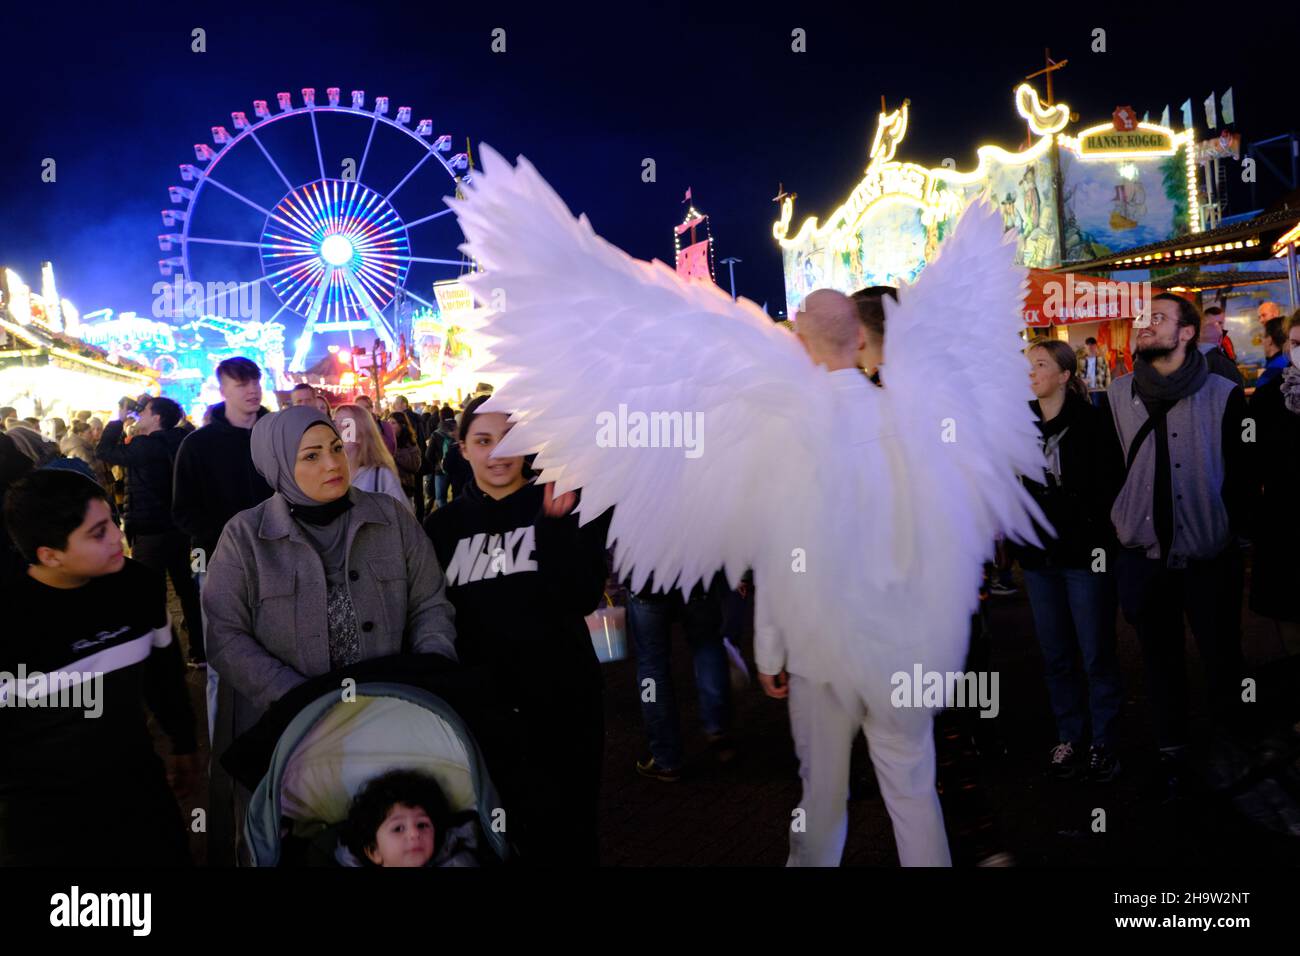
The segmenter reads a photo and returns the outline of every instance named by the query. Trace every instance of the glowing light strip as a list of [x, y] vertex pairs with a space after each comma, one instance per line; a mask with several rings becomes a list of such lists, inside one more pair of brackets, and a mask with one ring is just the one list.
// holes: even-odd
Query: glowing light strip
[[1067, 105], [1059, 104], [1043, 109], [1036, 90], [1033, 86], [1023, 82], [1015, 91], [1015, 100], [1017, 111], [1027, 122], [1033, 134], [1039, 136], [1049, 136], [1061, 131], [1068, 124], [1071, 111]]
[[1291, 244], [1300, 240], [1300, 224], [1298, 224], [1273, 243], [1272, 249], [1275, 257], [1279, 257], [1286, 254], [1288, 248]]
[[1194, 127], [1188, 127], [1184, 132], [1186, 151], [1185, 163], [1187, 176], [1187, 185], [1190, 222], [1190, 231], [1194, 234], [1199, 233], [1204, 229], [1200, 214], [1199, 193], [1197, 186], [1197, 174], [1198, 166], [1195, 159], [1194, 138]]
[[1249, 239], [1210, 244], [1186, 249], [1175, 249], [1128, 257], [1116, 261], [1118, 265], [1134, 264], [1140, 266], [1144, 263], [1152, 262], [1156, 263], [1179, 258], [1189, 258], [1223, 252], [1253, 248], [1261, 243], [1257, 237]]
[[[927, 180], [923, 194], [930, 200], [935, 196], [934, 181], [941, 180], [949, 184], [968, 185], [978, 183], [988, 175], [989, 166], [994, 159], [1007, 166], [1023, 166], [1040, 160], [1051, 145], [1052, 139], [1046, 136], [1029, 149], [1015, 154], [994, 145], [984, 145], [977, 148], [978, 164], [972, 171], [962, 172], [944, 167], [927, 168], [914, 163], [893, 162], [867, 168], [868, 172], [850, 194], [850, 198], [832, 213], [825, 225], [819, 227], [816, 216], [807, 218], [793, 238], [786, 237], [784, 230], [788, 226], [793, 210], [793, 202], [788, 197], [782, 203], [782, 219], [773, 225], [773, 235], [784, 249], [804, 244], [810, 237], [820, 239], [839, 230], [851, 229], [862, 219], [862, 213], [881, 196], [868, 201], [857, 214], [853, 214], [854, 196], [868, 189], [873, 181], [896, 171], [899, 178], [919, 174]], [[938, 206], [937, 202], [926, 202], [922, 206]]]

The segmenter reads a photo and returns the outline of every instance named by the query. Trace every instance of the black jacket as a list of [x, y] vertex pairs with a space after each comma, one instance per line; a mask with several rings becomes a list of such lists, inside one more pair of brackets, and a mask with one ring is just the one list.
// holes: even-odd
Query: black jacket
[[[1026, 478], [1021, 479], [1057, 532], [1054, 539], [1038, 528], [1044, 549], [1012, 542], [1012, 552], [1026, 569], [1091, 567], [1098, 547], [1107, 554], [1107, 567], [1111, 566], [1116, 539], [1110, 519], [1110, 509], [1124, 481], [1124, 461], [1111, 415], [1092, 406], [1089, 400], [1069, 392], [1060, 414], [1050, 422], [1037, 422], [1045, 441], [1059, 435], [1060, 483], [1050, 478], [1046, 484]], [[1038, 401], [1030, 403], [1036, 415], [1042, 416]]]
[[440, 425], [430, 432], [427, 441], [425, 451], [425, 459], [428, 473], [437, 474], [443, 474], [444, 443], [448, 449], [457, 443], [456, 427], [454, 422], [448, 422], [446, 427]]
[[464, 494], [429, 516], [424, 523], [446, 576], [446, 594], [456, 608], [457, 654], [463, 666], [484, 666], [510, 700], [552, 698], [559, 688], [599, 685], [599, 668], [584, 618], [600, 605], [606, 579], [605, 538], [609, 517], [604, 516], [580, 528], [574, 513], [555, 519], [542, 514], [543, 487], [530, 483], [501, 501], [488, 497], [471, 480]]
[[[176, 458], [172, 505], [172, 514], [176, 527], [190, 535], [192, 547], [202, 550], [207, 559], [212, 557], [225, 524], [237, 513], [255, 506], [272, 495], [272, 490], [254, 467], [251, 456], [251, 430], [232, 426], [226, 418], [224, 402], [212, 407], [211, 422], [188, 435], [181, 444]], [[258, 419], [269, 412], [264, 408], [258, 412]]]
[[1228, 379], [1238, 385], [1244, 385], [1244, 380], [1236, 364], [1221, 348], [1217, 346], [1208, 350], [1204, 353], [1210, 372]]
[[125, 525], [128, 534], [162, 534], [175, 528], [171, 513], [173, 488], [173, 468], [177, 451], [187, 435], [181, 428], [161, 429], [149, 435], [137, 435], [128, 443], [122, 443], [123, 421], [115, 420], [106, 424], [96, 450], [97, 459], [109, 464], [123, 466], [127, 469], [126, 486]]
[[1250, 608], [1257, 613], [1280, 620], [1300, 621], [1300, 602], [1296, 598], [1296, 585], [1300, 580], [1300, 547], [1296, 546], [1293, 517], [1295, 492], [1300, 485], [1300, 414], [1286, 408], [1280, 375], [1254, 392], [1249, 405], [1250, 414], [1257, 424], [1256, 484], [1260, 489], [1253, 525], [1254, 554], [1250, 590]]

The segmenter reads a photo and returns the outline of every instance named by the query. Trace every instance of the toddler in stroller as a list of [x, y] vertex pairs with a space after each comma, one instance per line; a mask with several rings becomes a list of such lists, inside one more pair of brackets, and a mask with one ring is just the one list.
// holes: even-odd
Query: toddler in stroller
[[[509, 854], [504, 810], [477, 743], [458, 713], [441, 697], [423, 687], [388, 682], [358, 682], [341, 696], [338, 685], [317, 695], [292, 718], [278, 737], [268, 768], [253, 793], [245, 819], [245, 839], [252, 864], [259, 866], [401, 865], [475, 866], [504, 861]], [[405, 819], [430, 823], [428, 855], [421, 861], [390, 862], [385, 827], [394, 810], [406, 807]]]
[[381, 867], [478, 866], [479, 829], [473, 811], [453, 816], [436, 781], [419, 771], [395, 770], [370, 780], [353, 800], [338, 857], [346, 865], [371, 865]]

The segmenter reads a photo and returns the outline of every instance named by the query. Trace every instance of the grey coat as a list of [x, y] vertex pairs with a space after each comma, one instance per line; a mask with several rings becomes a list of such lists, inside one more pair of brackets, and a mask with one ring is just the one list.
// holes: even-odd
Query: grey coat
[[[279, 493], [234, 517], [227, 523], [207, 570], [202, 596], [208, 663], [235, 693], [232, 733], [235, 737], [252, 727], [276, 700], [308, 679], [329, 672], [326, 577], [321, 559], [291, 516], [287, 501]], [[347, 578], [360, 632], [361, 660], [403, 653], [438, 653], [455, 660], [454, 610], [445, 593], [444, 579], [433, 546], [410, 511], [389, 496], [352, 489], [348, 492], [355, 504], [347, 513]]]
[[[227, 865], [244, 858], [242, 823], [250, 795], [221, 768], [219, 759], [234, 739], [253, 727], [273, 703], [294, 687], [329, 670], [326, 579], [322, 561], [290, 514], [287, 501], [278, 492], [255, 507], [238, 513], [226, 524], [208, 567], [201, 591], [205, 639], [210, 669], [219, 677], [210, 769], [209, 865]], [[454, 608], [446, 596], [444, 579], [434, 548], [411, 512], [390, 496], [349, 489], [354, 505], [347, 513], [347, 577], [358, 624], [362, 660], [405, 652], [438, 653], [455, 660]]]
[[[1147, 559], [1165, 558], [1169, 568], [1185, 568], [1189, 559], [1206, 560], [1219, 554], [1231, 541], [1229, 514], [1223, 495], [1226, 467], [1223, 434], [1225, 411], [1236, 385], [1227, 378], [1213, 373], [1195, 393], [1179, 400], [1168, 412], [1167, 423], [1174, 508], [1174, 532], [1169, 556], [1162, 556], [1153, 518], [1157, 440], [1150, 435], [1140, 447], [1110, 513], [1120, 544], [1127, 548], [1144, 548]], [[1125, 456], [1149, 413], [1136, 391], [1131, 373], [1113, 381], [1108, 390], [1110, 408]]]

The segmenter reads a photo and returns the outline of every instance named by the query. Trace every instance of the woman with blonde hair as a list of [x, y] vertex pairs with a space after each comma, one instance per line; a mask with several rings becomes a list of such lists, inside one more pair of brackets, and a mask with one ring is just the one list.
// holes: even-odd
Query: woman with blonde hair
[[334, 420], [344, 443], [344, 448], [349, 464], [353, 486], [365, 491], [387, 494], [401, 502], [413, 511], [413, 506], [403, 490], [395, 462], [385, 445], [374, 417], [365, 408], [352, 404], [343, 404], [334, 409]]

